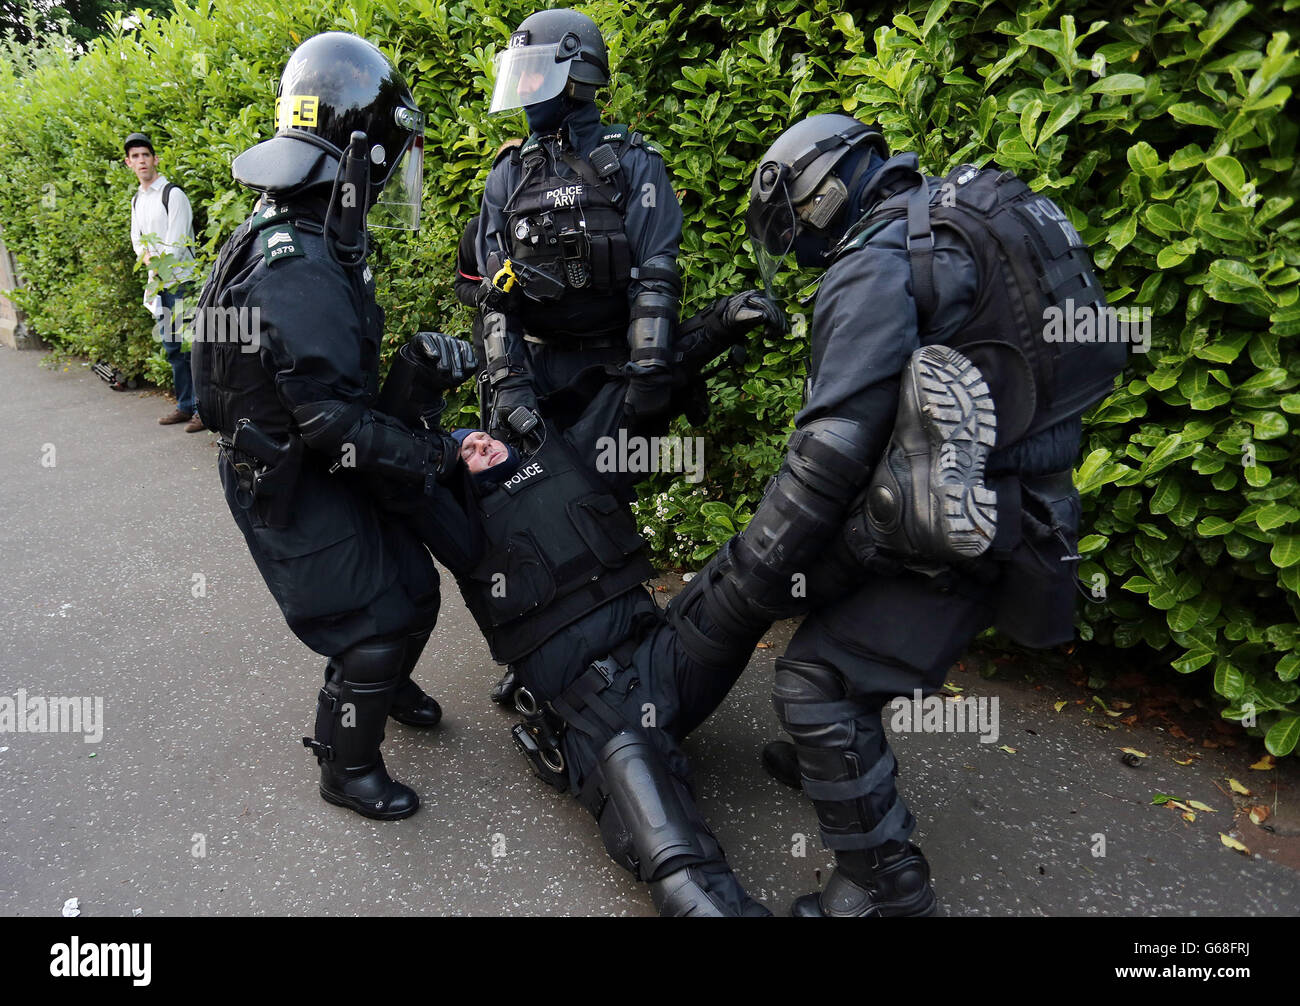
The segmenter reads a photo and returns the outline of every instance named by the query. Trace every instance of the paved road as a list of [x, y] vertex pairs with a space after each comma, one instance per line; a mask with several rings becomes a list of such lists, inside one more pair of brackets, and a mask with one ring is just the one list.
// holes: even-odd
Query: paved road
[[[40, 366], [41, 354], [4, 351], [0, 363], [0, 695], [103, 697], [105, 730], [99, 744], [70, 733], [0, 733], [0, 914], [51, 915], [76, 896], [84, 915], [654, 914], [647, 892], [608, 861], [586, 812], [534, 779], [508, 739], [509, 717], [485, 698], [498, 673], [448, 576], [441, 622], [415, 676], [446, 708], [445, 724], [430, 735], [391, 723], [385, 756], [391, 771], [421, 792], [423, 808], [406, 822], [376, 823], [323, 803], [315, 792], [316, 766], [298, 740], [310, 730], [322, 662], [290, 635], [253, 565], [219, 492], [213, 437], [156, 425], [167, 404], [156, 394], [112, 393], [80, 363], [59, 371]], [[960, 676], [968, 692], [1000, 699], [999, 743], [982, 745], [973, 734], [898, 734], [902, 787], [921, 821], [920, 833], [947, 914], [1300, 914], [1300, 881], [1291, 868], [1222, 847], [1232, 808], [1213, 783], [1233, 774], [1263, 787], [1246, 751], [1212, 751], [1188, 768], [1154, 755], [1138, 770], [1118, 765], [1118, 747], [1156, 744], [1151, 734], [1096, 730], [1077, 709], [1052, 709], [1060, 681], [1042, 687]], [[830, 866], [808, 804], [758, 771], [758, 751], [777, 728], [767, 695], [774, 658], [790, 632], [779, 625], [720, 711], [689, 740], [704, 810], [749, 889], [780, 913]], [[1173, 810], [1149, 805], [1157, 790], [1204, 801], [1219, 810], [1187, 825]], [[1290, 763], [1265, 780], [1284, 809], [1300, 792]], [[1093, 856], [1097, 835], [1105, 836], [1106, 856]]]

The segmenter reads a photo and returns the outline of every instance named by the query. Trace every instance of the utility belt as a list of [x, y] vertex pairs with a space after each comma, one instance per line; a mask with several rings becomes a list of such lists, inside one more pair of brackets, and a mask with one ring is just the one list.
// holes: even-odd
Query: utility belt
[[240, 419], [231, 438], [220, 436], [218, 443], [221, 453], [231, 465], [237, 481], [236, 501], [244, 510], [250, 510], [260, 499], [264, 502], [262, 514], [268, 527], [283, 528], [289, 525], [292, 491], [297, 482], [303, 463], [304, 447], [302, 438], [290, 435], [283, 442], [272, 438], [248, 419]]
[[622, 335], [587, 337], [573, 337], [569, 336], [543, 337], [525, 333], [524, 338], [526, 342], [544, 346], [554, 350], [569, 352], [576, 352], [623, 347], [627, 345], [626, 337]]
[[608, 738], [630, 727], [620, 713], [601, 698], [601, 693], [612, 686], [616, 678], [626, 672], [638, 642], [639, 633], [613, 647], [606, 657], [593, 661], [578, 679], [551, 702], [540, 702], [527, 686], [520, 686], [515, 693], [515, 708], [525, 719], [512, 728], [512, 737], [539, 777], [548, 784], [566, 793], [570, 789], [562, 738], [571, 728], [589, 738], [597, 751]]

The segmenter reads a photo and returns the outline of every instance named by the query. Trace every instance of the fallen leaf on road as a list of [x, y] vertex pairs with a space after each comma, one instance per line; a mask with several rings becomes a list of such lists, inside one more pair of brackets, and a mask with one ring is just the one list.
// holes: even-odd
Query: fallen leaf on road
[[1097, 696], [1093, 696], [1093, 700], [1105, 713], [1109, 717], [1118, 717], [1122, 715], [1120, 712], [1110, 710], [1101, 698]]
[[1139, 758], [1147, 758], [1148, 756], [1145, 752], [1129, 747], [1120, 748], [1124, 753], [1133, 755]]
[[768, 643], [761, 642], [755, 645], [757, 649], [765, 649], [772, 648], [772, 644]]
[[1274, 769], [1276, 762], [1274, 756], [1266, 754], [1257, 762], [1249, 766], [1253, 770], [1265, 771]]
[[1200, 811], [1214, 813], [1218, 811], [1200, 801], [1194, 800], [1189, 800], [1188, 804], [1193, 808]]
[[1168, 802], [1169, 805], [1185, 812], [1189, 812], [1191, 808], [1185, 803], [1171, 798]]
[[1178, 726], [1174, 725], [1169, 728], [1169, 734], [1174, 737], [1180, 739], [1190, 739], [1189, 735]]
[[1232, 791], [1240, 795], [1252, 795], [1251, 791], [1234, 778], [1229, 777], [1227, 780]]
[[1184, 766], [1192, 764], [1195, 759], [1190, 757], [1185, 760], [1176, 758], [1171, 759], [1176, 763]]
[[1250, 850], [1245, 845], [1225, 834], [1220, 833], [1220, 838], [1223, 845], [1248, 856], [1251, 855]]
[[1182, 815], [1184, 820], [1190, 823], [1192, 823], [1196, 820], [1196, 816], [1194, 812], [1190, 811], [1185, 811]]
[[1271, 815], [1271, 809], [1266, 805], [1258, 805], [1250, 808], [1249, 815], [1252, 822], [1258, 826], [1263, 824]]
[[1063, 700], [1055, 703], [1054, 708], [1055, 712], [1059, 713], [1068, 703], [1067, 701]]
[[1013, 747], [1006, 745], [1000, 745], [999, 749], [1007, 752], [1013, 754], [1017, 753], [1017, 749]]
[[1151, 802], [1155, 805], [1161, 805], [1169, 802], [1174, 799], [1171, 795], [1162, 793], [1155, 793]]

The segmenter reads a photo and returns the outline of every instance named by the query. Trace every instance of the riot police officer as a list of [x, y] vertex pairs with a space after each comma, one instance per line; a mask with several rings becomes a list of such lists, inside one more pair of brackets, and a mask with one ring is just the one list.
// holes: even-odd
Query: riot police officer
[[[512, 731], [516, 742], [543, 781], [575, 796], [597, 821], [603, 842], [614, 860], [648, 884], [657, 907], [665, 915], [764, 915], [769, 913], [749, 896], [732, 871], [719, 843], [695, 802], [690, 768], [680, 741], [715, 709], [742, 672], [761, 632], [735, 635], [723, 630], [700, 605], [670, 606], [666, 618], [642, 582], [653, 574], [633, 516], [617, 502], [641, 475], [601, 462], [603, 443], [658, 434], [664, 421], [638, 422], [624, 410], [625, 380], [603, 382], [563, 433], [547, 418], [534, 427], [522, 452], [480, 431], [457, 430], [470, 479], [463, 522], [446, 513], [436, 522], [452, 535], [484, 542], [481, 552], [468, 561], [450, 554], [445, 542], [438, 554], [455, 576], [468, 607], [496, 659], [511, 666], [510, 702], [527, 718]], [[683, 325], [672, 359], [674, 384], [687, 384], [715, 357], [760, 323], [779, 329], [775, 308], [754, 290], [721, 299]], [[423, 395], [433, 395], [432, 408], [456, 378], [439, 378], [411, 391], [411, 407], [424, 411]], [[447, 359], [443, 346], [429, 346], [423, 360]]]
[[477, 247], [479, 274], [484, 277], [485, 389], [491, 413], [483, 418], [497, 436], [512, 437], [506, 418], [520, 406], [535, 407], [537, 398], [569, 385], [588, 366], [620, 368], [629, 380], [625, 406], [631, 414], [650, 415], [668, 408], [672, 335], [682, 293], [676, 261], [683, 217], [659, 153], [625, 125], [603, 125], [593, 98], [609, 80], [608, 54], [601, 33], [592, 19], [572, 10], [539, 11], [523, 20], [498, 58], [490, 112], [524, 109], [532, 133], [521, 147], [499, 154], [487, 179], [481, 208]]
[[911, 838], [916, 822], [894, 787], [897, 764], [883, 731], [881, 709], [894, 696], [938, 690], [950, 665], [979, 631], [992, 624], [1025, 645], [1051, 645], [1071, 638], [1079, 502], [1070, 477], [1081, 437], [1081, 414], [1110, 390], [1125, 358], [1122, 344], [1054, 344], [1043, 338], [1049, 310], [1072, 301], [1075, 310], [1099, 310], [1105, 302], [1086, 249], [1060, 209], [1007, 172], [962, 166], [941, 180], [924, 177], [913, 154], [890, 156], [880, 131], [841, 114], [815, 115], [788, 128], [763, 156], [752, 184], [747, 230], [768, 278], [790, 251], [802, 268], [825, 268], [812, 321], [810, 381], [783, 464], [750, 523], [688, 587], [733, 632], [800, 611], [791, 582], [802, 579], [816, 604], [777, 663], [773, 697], [778, 717], [794, 741], [790, 756], [838, 864], [824, 891], [798, 899], [792, 911], [798, 916], [906, 916], [931, 914], [936, 908], [927, 861]]
[[410, 530], [379, 508], [367, 479], [395, 479], [422, 493], [432, 492], [457, 459], [455, 444], [374, 410], [383, 315], [375, 300], [365, 224], [418, 227], [423, 147], [423, 120], [401, 75], [376, 47], [354, 35], [330, 32], [308, 39], [294, 51], [285, 68], [277, 94], [276, 136], [240, 154], [231, 165], [235, 179], [263, 195], [256, 210], [224, 246], [200, 301], [193, 365], [203, 421], [221, 436], [220, 476], [230, 510], [292, 632], [329, 660], [318, 702], [315, 736], [303, 741], [320, 761], [322, 798], [372, 818], [397, 819], [416, 812], [417, 793], [388, 776], [379, 749], [388, 715], [412, 726], [435, 726], [442, 711], [409, 677], [435, 623], [439, 604], [438, 575], [428, 551]]

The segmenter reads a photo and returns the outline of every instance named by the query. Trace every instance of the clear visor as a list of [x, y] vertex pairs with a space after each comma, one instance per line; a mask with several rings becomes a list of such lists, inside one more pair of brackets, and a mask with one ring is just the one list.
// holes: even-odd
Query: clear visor
[[794, 244], [796, 219], [794, 208], [789, 196], [788, 188], [783, 181], [767, 203], [751, 201], [746, 218], [746, 227], [754, 252], [756, 262], [768, 297], [776, 302], [774, 286], [776, 276]]
[[569, 61], [556, 62], [559, 44], [548, 44], [508, 48], [498, 53], [495, 58], [496, 79], [489, 110], [490, 114], [541, 103], [558, 95], [565, 89], [569, 76]]
[[388, 182], [376, 200], [367, 217], [367, 226], [389, 229], [419, 230], [421, 212], [424, 144], [422, 135], [417, 134], [402, 155]]

